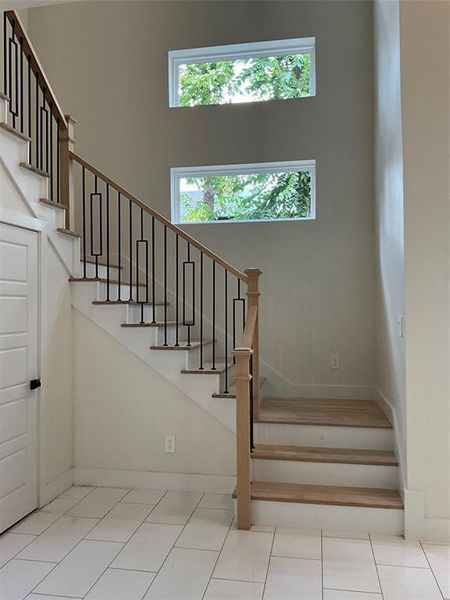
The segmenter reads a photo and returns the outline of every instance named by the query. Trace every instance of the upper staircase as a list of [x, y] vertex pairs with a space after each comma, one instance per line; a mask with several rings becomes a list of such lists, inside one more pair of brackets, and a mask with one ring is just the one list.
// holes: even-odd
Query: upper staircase
[[160, 373], [236, 434], [237, 526], [247, 530], [253, 523], [364, 530], [401, 534], [403, 514], [392, 425], [374, 400], [262, 397], [264, 379], [259, 372], [259, 270], [254, 268], [241, 271], [210, 250], [74, 152], [74, 120], [63, 114], [28, 37], [14, 11], [5, 12], [4, 93], [0, 95], [0, 150], [3, 164], [36, 215], [49, 221], [49, 232], [70, 274], [73, 306]]

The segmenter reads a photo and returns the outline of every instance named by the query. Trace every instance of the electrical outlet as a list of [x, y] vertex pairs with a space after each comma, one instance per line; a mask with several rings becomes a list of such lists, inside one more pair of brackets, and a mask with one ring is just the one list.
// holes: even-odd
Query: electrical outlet
[[176, 451], [176, 447], [175, 436], [173, 435], [166, 435], [164, 438], [164, 452], [167, 453], [175, 453]]
[[340, 368], [340, 357], [338, 353], [335, 353], [330, 355], [330, 369], [333, 370], [339, 370]]

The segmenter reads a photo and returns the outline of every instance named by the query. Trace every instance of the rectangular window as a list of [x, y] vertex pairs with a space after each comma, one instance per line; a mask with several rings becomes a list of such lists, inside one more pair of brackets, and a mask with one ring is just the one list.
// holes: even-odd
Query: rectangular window
[[257, 221], [302, 220], [315, 218], [315, 160], [297, 161], [232, 165], [171, 168], [171, 179], [172, 223], [190, 223]]
[[237, 44], [203, 48], [169, 51], [169, 106], [176, 107], [252, 102], [298, 98], [315, 95], [315, 37]]

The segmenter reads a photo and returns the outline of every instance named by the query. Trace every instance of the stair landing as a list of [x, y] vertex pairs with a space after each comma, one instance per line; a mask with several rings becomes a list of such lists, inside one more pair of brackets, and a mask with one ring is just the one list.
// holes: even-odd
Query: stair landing
[[351, 427], [393, 429], [391, 424], [375, 400], [352, 400], [309, 398], [279, 398], [267, 397], [262, 400], [258, 422], [265, 423], [275, 423]]

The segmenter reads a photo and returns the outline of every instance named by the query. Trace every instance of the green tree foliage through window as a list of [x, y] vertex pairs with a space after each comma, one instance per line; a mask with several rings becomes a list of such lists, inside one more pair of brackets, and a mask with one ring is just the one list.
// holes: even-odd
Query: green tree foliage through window
[[201, 177], [188, 177], [181, 180], [180, 207], [181, 222], [199, 222], [225, 220], [248, 220], [306, 218], [311, 217], [311, 173], [308, 171], [294, 172], [262, 173], [247, 175], [232, 175]]

